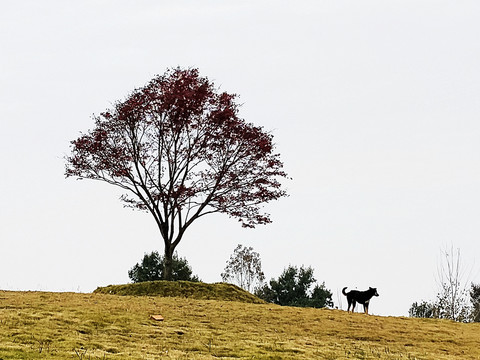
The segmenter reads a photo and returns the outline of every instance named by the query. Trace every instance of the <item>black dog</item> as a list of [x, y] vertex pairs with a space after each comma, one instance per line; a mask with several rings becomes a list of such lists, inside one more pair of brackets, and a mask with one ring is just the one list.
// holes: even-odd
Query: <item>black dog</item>
[[348, 288], [346, 286], [342, 291], [343, 295], [347, 297], [348, 306], [347, 313], [350, 309], [350, 306], [352, 306], [352, 311], [353, 313], [357, 302], [363, 305], [365, 314], [368, 314], [368, 308], [370, 300], [373, 296], [379, 296], [376, 288], [369, 288], [369, 290], [365, 291], [351, 290], [348, 294], [345, 290]]

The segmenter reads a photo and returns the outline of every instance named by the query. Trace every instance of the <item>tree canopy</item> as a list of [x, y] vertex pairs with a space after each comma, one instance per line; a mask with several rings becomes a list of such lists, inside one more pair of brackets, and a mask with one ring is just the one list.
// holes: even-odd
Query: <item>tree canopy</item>
[[[265, 285], [254, 293], [266, 301], [285, 306], [312, 307], [318, 308], [327, 307], [333, 307], [332, 295], [331, 291], [326, 288], [324, 282], [320, 285], [316, 284], [316, 280], [313, 275], [313, 269], [310, 267], [305, 268], [304, 266], [298, 267], [289, 265], [283, 272], [277, 280], [271, 279], [269, 285]], [[313, 289], [310, 288], [314, 285]]]
[[187, 69], [175, 68], [155, 77], [145, 86], [135, 90], [123, 101], [115, 102], [112, 108], [94, 117], [95, 127], [72, 142], [72, 153], [66, 160], [66, 177], [100, 180], [126, 190], [121, 199], [125, 205], [137, 209], [147, 211], [154, 217], [165, 246], [165, 278], [170, 279], [173, 252], [192, 223], [202, 216], [213, 213], [224, 213], [239, 220], [244, 228], [272, 222], [269, 215], [262, 211], [263, 204], [287, 195], [279, 180], [287, 177], [279, 154], [275, 152], [272, 134], [240, 118], [236, 95], [219, 91], [208, 78], [200, 76], [198, 69]]

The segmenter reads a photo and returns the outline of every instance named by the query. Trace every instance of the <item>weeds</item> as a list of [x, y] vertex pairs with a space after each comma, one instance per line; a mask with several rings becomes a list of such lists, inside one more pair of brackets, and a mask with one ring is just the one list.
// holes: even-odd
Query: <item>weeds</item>
[[87, 352], [87, 349], [74, 349], [74, 351], [77, 356], [79, 360], [83, 360], [86, 356]]
[[101, 357], [94, 355], [93, 354], [94, 357], [92, 359], [92, 354], [88, 354], [88, 356], [87, 358], [88, 349], [81, 348], [79, 349], [75, 349], [73, 350], [76, 356], [79, 360], [93, 360], [91, 359], [98, 360], [104, 360], [106, 359], [106, 355], [104, 352], [102, 357]]
[[40, 354], [44, 350], [48, 352], [50, 352], [50, 347], [52, 343], [52, 340], [48, 339], [39, 339], [41, 340], [37, 340], [38, 344], [38, 351]]
[[213, 345], [214, 347], [213, 342], [213, 338], [209, 338], [208, 342], [207, 343], [203, 343], [207, 348], [209, 353], [213, 352], [212, 351]]

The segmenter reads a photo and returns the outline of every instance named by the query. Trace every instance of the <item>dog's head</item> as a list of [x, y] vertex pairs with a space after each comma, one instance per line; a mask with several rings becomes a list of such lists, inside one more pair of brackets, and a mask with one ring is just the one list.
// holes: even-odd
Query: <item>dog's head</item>
[[376, 288], [369, 287], [369, 291], [374, 294], [372, 295], [374, 296], [379, 296], [379, 295]]

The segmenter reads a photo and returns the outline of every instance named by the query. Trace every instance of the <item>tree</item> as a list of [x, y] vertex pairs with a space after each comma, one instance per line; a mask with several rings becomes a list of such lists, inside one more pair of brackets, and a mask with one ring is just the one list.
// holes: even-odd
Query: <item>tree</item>
[[465, 270], [462, 264], [461, 259], [460, 249], [453, 250], [453, 246], [449, 249], [441, 250], [443, 259], [439, 264], [437, 270], [437, 279], [439, 290], [435, 302], [429, 302], [413, 303], [409, 311], [410, 317], [439, 318], [453, 320], [459, 322], [466, 322], [475, 321], [476, 311], [476, 304], [475, 300], [477, 296], [480, 300], [480, 289], [471, 283], [470, 299], [473, 307], [469, 304], [467, 285], [468, 281], [464, 280], [465, 276]]
[[472, 321], [475, 322], [480, 322], [480, 284], [476, 284], [472, 283], [471, 285], [470, 294], [470, 298], [472, 306]]
[[332, 295], [331, 291], [326, 288], [324, 282], [320, 285], [316, 284], [310, 292], [311, 287], [316, 281], [313, 275], [313, 269], [310, 267], [306, 268], [302, 267], [298, 268], [290, 265], [283, 272], [278, 280], [270, 279], [270, 286], [266, 284], [255, 292], [255, 294], [266, 301], [281, 305], [290, 306], [322, 308], [320, 307], [333, 307]]
[[254, 252], [252, 247], [244, 247], [239, 244], [236, 248], [228, 261], [223, 273], [221, 275], [223, 281], [226, 282], [233, 280], [242, 288], [245, 290], [250, 291], [252, 285], [256, 283], [261, 284], [265, 278], [261, 265], [260, 255], [256, 252]]
[[419, 303], [414, 302], [409, 310], [409, 315], [410, 317], [421, 318], [432, 318], [436, 317], [437, 311], [435, 304], [429, 302], [423, 301]]
[[164, 278], [172, 280], [172, 257], [185, 232], [195, 220], [212, 213], [224, 213], [239, 220], [244, 227], [253, 227], [271, 222], [269, 214], [262, 212], [262, 205], [287, 195], [279, 180], [287, 177], [279, 156], [275, 151], [272, 134], [239, 118], [236, 95], [221, 92], [205, 77], [201, 77], [197, 69], [186, 69], [176, 68], [154, 78], [145, 86], [135, 90], [123, 101], [116, 102], [112, 108], [94, 117], [96, 127], [72, 142], [72, 155], [66, 158], [66, 177], [99, 180], [118, 187], [126, 192], [120, 198], [126, 206], [149, 212], [153, 216], [164, 243], [165, 269]]
[[461, 263], [460, 248], [455, 251], [452, 246], [451, 250], [443, 250], [444, 260], [440, 265], [438, 271], [438, 278], [440, 290], [437, 296], [436, 308], [438, 309], [438, 317], [452, 320], [460, 322], [466, 322], [470, 321], [471, 309], [468, 300], [468, 292], [466, 284], [464, 280], [464, 270]]
[[[129, 276], [133, 283], [160, 280], [164, 278], [164, 266], [165, 258], [160, 255], [157, 251], [154, 251], [150, 254], [145, 254], [141, 262], [136, 264], [128, 273]], [[177, 253], [174, 253], [172, 261], [172, 280], [177, 281], [177, 280], [196, 281], [194, 282], [200, 281], [197, 275], [192, 276], [192, 270], [186, 259], [178, 257]]]

